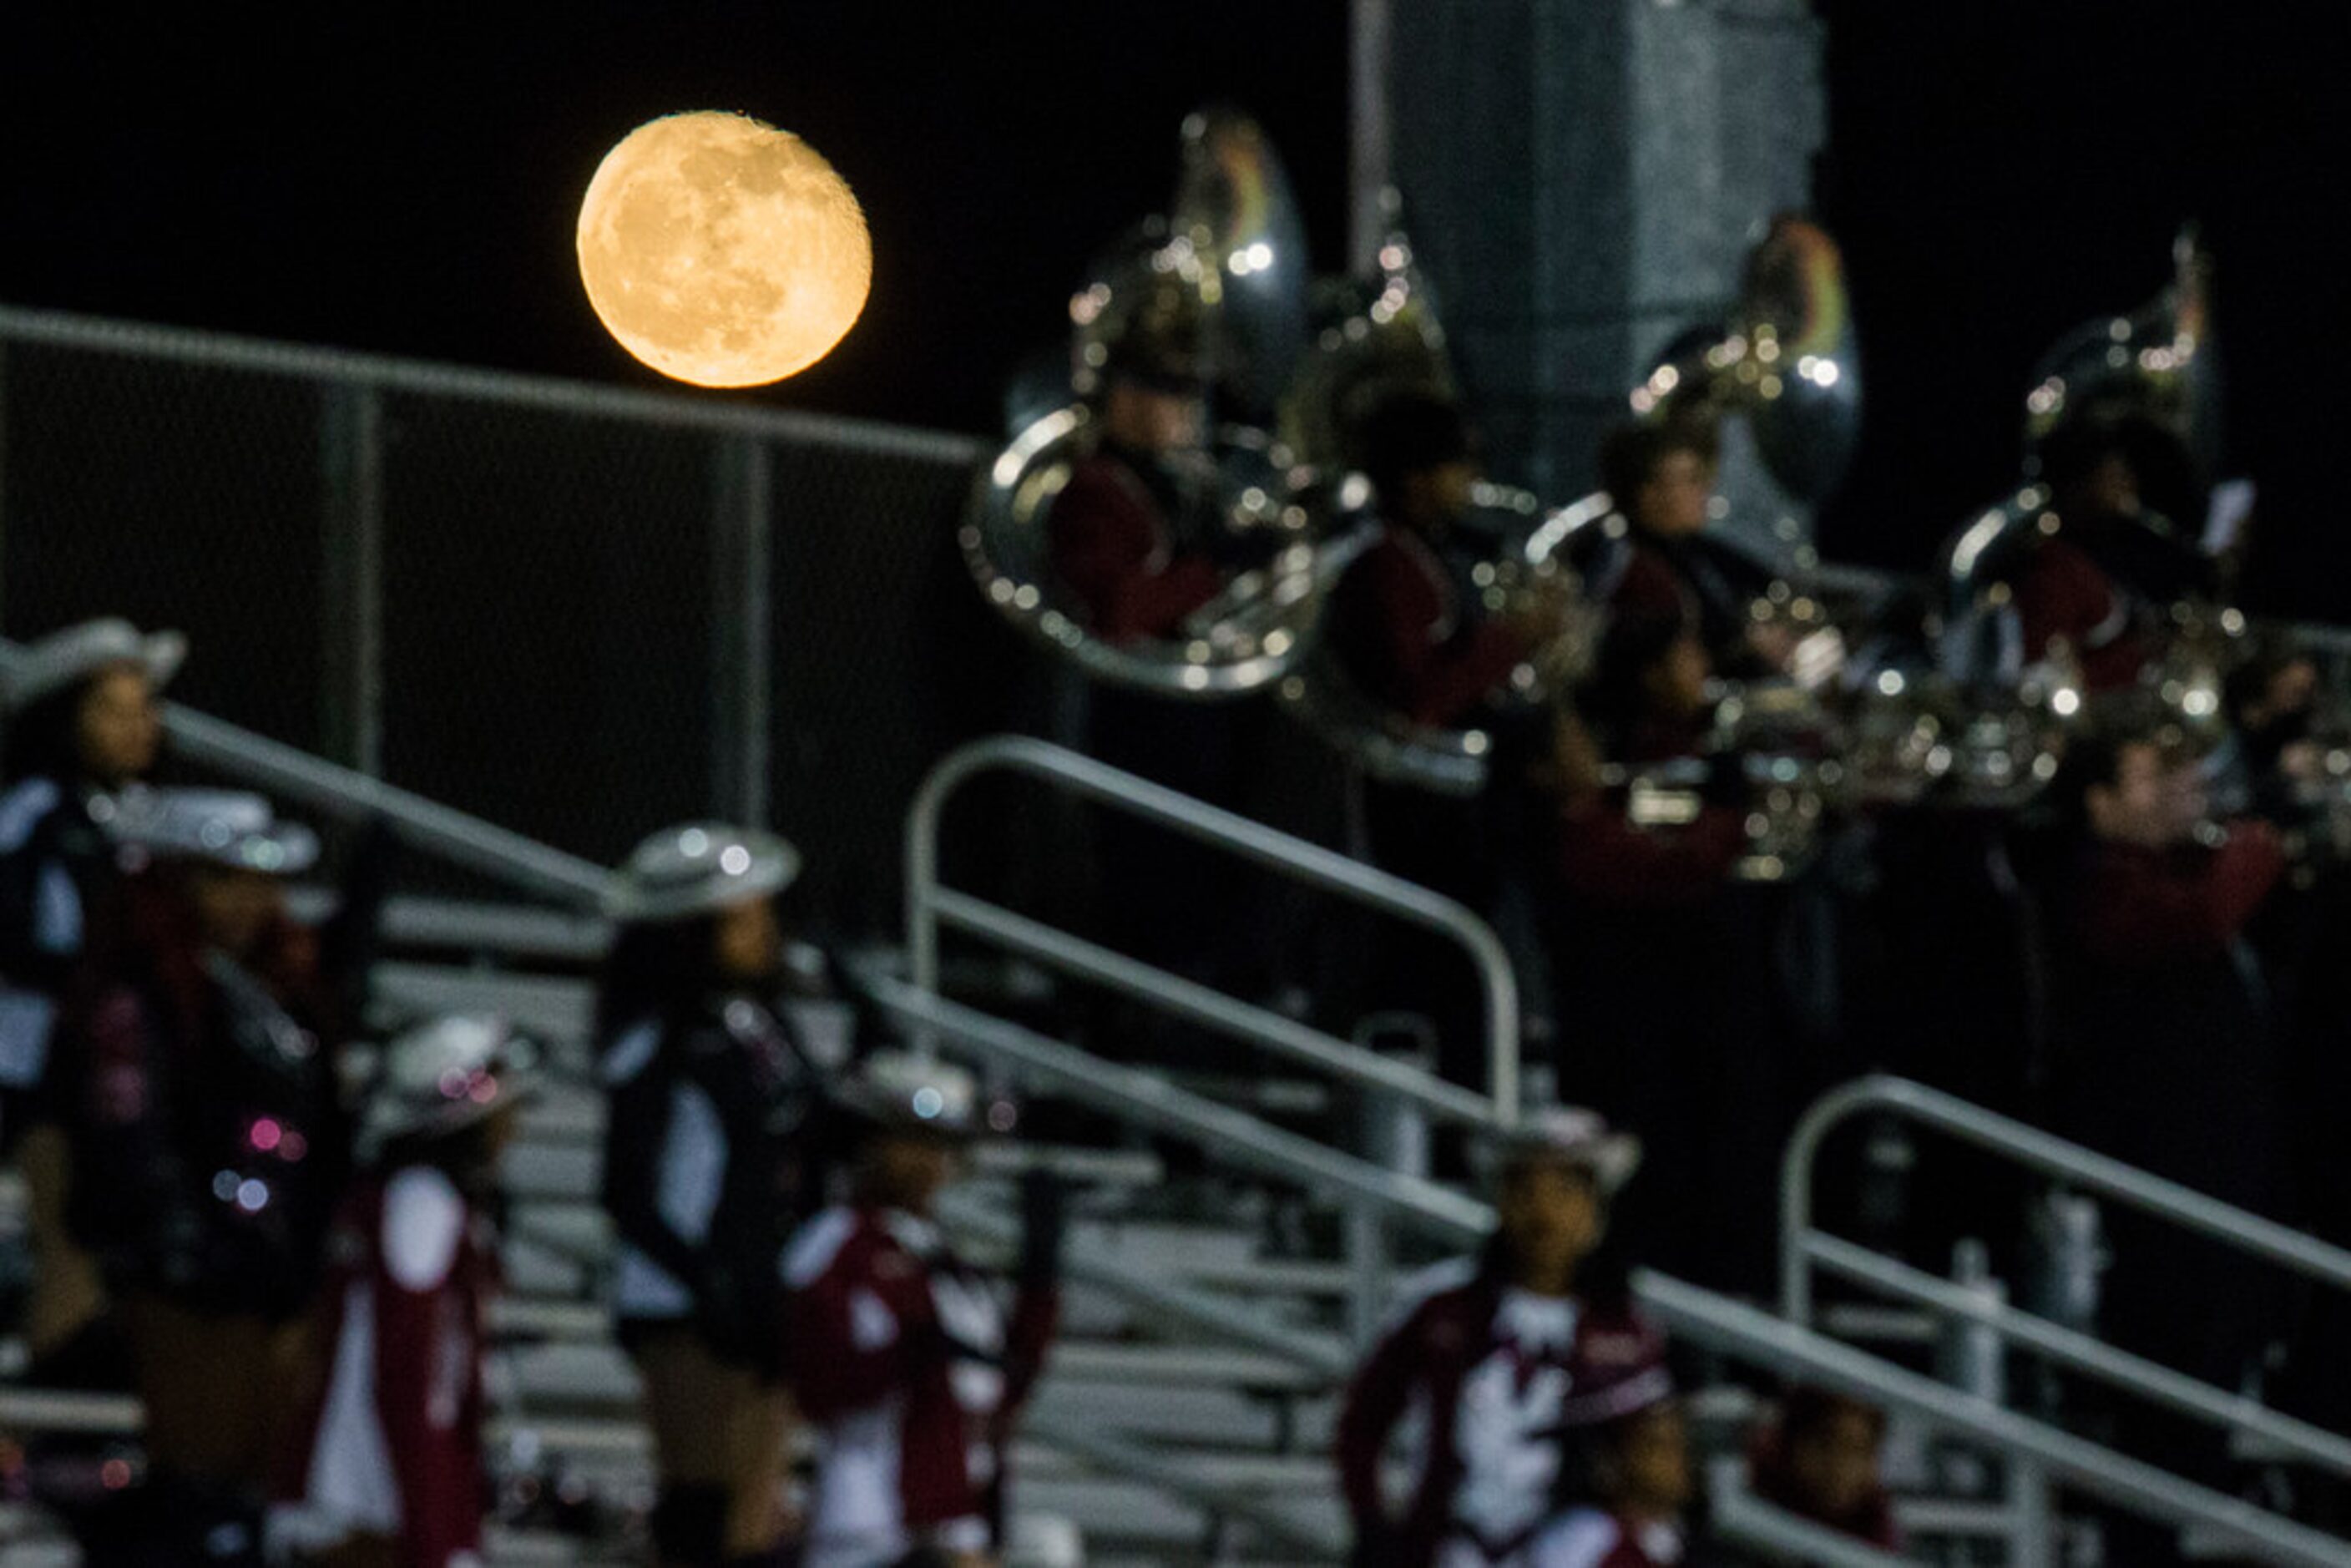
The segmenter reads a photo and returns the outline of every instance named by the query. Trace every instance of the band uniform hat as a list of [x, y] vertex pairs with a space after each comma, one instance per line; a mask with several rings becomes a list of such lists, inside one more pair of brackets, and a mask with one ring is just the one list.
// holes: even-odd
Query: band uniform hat
[[92, 810], [123, 851], [153, 860], [192, 861], [278, 876], [298, 875], [317, 864], [321, 848], [316, 832], [301, 823], [279, 820], [266, 797], [245, 791], [184, 788], [154, 789], [141, 786], [125, 789]]
[[1489, 1175], [1496, 1179], [1508, 1171], [1537, 1164], [1561, 1164], [1587, 1171], [1603, 1195], [1613, 1197], [1635, 1173], [1643, 1154], [1638, 1136], [1613, 1129], [1597, 1112], [1583, 1107], [1545, 1106], [1528, 1111], [1516, 1126], [1495, 1140], [1489, 1147]]
[[0, 696], [8, 709], [17, 712], [113, 664], [130, 664], [142, 669], [154, 687], [165, 686], [184, 662], [188, 640], [178, 631], [139, 632], [128, 620], [112, 617], [84, 622], [46, 635], [24, 648], [0, 674]]
[[924, 1134], [956, 1141], [977, 1136], [980, 1130], [979, 1088], [972, 1073], [956, 1064], [895, 1050], [873, 1051], [852, 1070], [837, 1092], [843, 1107], [881, 1129]]
[[381, 1064], [363, 1112], [359, 1138], [360, 1157], [371, 1160], [395, 1139], [413, 1136], [446, 1137], [538, 1092], [538, 1048], [495, 1014], [450, 1014], [431, 1019], [397, 1035], [381, 1051]]
[[664, 829], [642, 841], [613, 879], [603, 900], [605, 915], [616, 920], [632, 923], [681, 920], [781, 892], [799, 878], [804, 859], [792, 843], [772, 832], [714, 822], [697, 822]]

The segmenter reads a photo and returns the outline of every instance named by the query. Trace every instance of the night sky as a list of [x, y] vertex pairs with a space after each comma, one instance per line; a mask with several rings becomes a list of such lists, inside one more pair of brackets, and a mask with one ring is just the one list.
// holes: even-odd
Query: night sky
[[[1339, 266], [1345, 236], [1346, 5], [1343, 3], [825, 4], [576, 5], [555, 14], [354, 5], [266, 21], [223, 7], [131, 27], [118, 8], [18, 4], [0, 22], [0, 300], [642, 385], [658, 382], [613, 346], [585, 307], [570, 251], [578, 198], [603, 150], [641, 120], [685, 108], [741, 109], [803, 135], [841, 169], [864, 202], [875, 235], [876, 285], [866, 316], [830, 360], [758, 401], [989, 433], [1014, 363], [1059, 337], [1064, 298], [1093, 249], [1168, 195], [1180, 116], [1201, 101], [1233, 101], [1267, 125], [1298, 185], [1319, 269]], [[2341, 220], [2351, 6], [1828, 0], [1832, 141], [1822, 162], [1817, 208], [1847, 249], [1871, 402], [1862, 458], [1824, 526], [1832, 554], [1916, 567], [1957, 518], [2011, 483], [2019, 459], [2018, 403], [2033, 361], [2069, 325], [2146, 300], [2163, 281], [2179, 223], [2199, 218], [2220, 262], [2233, 465], [2262, 480], [2264, 543], [2253, 591], [2271, 606], [2351, 618], [2351, 584], [2337, 572], [2340, 367], [2351, 363], [2351, 241]]]

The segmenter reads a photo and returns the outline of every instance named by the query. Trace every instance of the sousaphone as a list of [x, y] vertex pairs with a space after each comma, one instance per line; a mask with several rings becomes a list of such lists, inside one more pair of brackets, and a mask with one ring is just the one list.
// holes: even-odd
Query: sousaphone
[[1114, 643], [1093, 634], [1053, 577], [1048, 524], [1054, 501], [1098, 440], [1098, 418], [1090, 402], [1120, 340], [1154, 313], [1182, 312], [1196, 324], [1203, 347], [1204, 401], [1213, 406], [1267, 406], [1295, 360], [1305, 312], [1302, 228], [1280, 158], [1256, 125], [1227, 110], [1193, 114], [1183, 126], [1182, 172], [1171, 216], [1139, 226], [1095, 263], [1071, 299], [1071, 402], [1031, 420], [978, 477], [957, 541], [982, 592], [1016, 627], [1097, 680], [1181, 697], [1215, 701], [1270, 685], [1294, 666], [1311, 640], [1327, 572], [1317, 572], [1311, 472], [1265, 430], [1237, 422], [1217, 424], [1204, 450], [1170, 455], [1165, 476], [1188, 518], [1226, 533], [1232, 554], [1253, 559], [1170, 638]]

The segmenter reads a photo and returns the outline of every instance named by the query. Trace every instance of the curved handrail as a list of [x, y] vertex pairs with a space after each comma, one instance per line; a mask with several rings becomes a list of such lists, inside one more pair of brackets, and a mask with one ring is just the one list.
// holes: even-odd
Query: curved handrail
[[1800, 1121], [1783, 1155], [1782, 1170], [1782, 1307], [1791, 1322], [1809, 1322], [1812, 1306], [1803, 1239], [1811, 1228], [1811, 1169], [1819, 1145], [1831, 1130], [1855, 1113], [1873, 1110], [1893, 1112], [2040, 1171], [2161, 1217], [2311, 1278], [2351, 1291], [2351, 1253], [2301, 1232], [1916, 1082], [1879, 1073], [1832, 1090], [1813, 1104]]
[[1830, 1091], [1802, 1117], [1783, 1156], [1781, 1234], [1782, 1313], [1792, 1323], [1811, 1322], [1814, 1266], [1943, 1315], [1984, 1325], [1999, 1339], [2223, 1429], [2258, 1437], [2328, 1469], [2351, 1472], [2351, 1439], [2274, 1410], [2259, 1401], [2123, 1351], [2091, 1335], [1950, 1283], [1867, 1249], [1813, 1229], [1811, 1210], [1813, 1162], [1823, 1139], [1851, 1117], [1872, 1112], [1897, 1114], [2065, 1182], [2171, 1221], [2182, 1228], [2337, 1289], [2351, 1290], [2351, 1252], [1927, 1086], [1889, 1075], [1876, 1075]]
[[1908, 1414], [2020, 1461], [2044, 1468], [2049, 1477], [2141, 1515], [2182, 1527], [2200, 1526], [2253, 1552], [2262, 1562], [2319, 1568], [2351, 1568], [2351, 1542], [2322, 1532], [1923, 1375], [1787, 1320], [1645, 1269], [1634, 1277], [1635, 1296], [1667, 1332], [1786, 1376], [1801, 1377]]
[[[1667, 1331], [1738, 1360], [1839, 1388], [1995, 1449], [2071, 1487], [2109, 1500], [2135, 1513], [2180, 1526], [2201, 1526], [2271, 1563], [2304, 1568], [2351, 1568], [2351, 1544], [1876, 1357], [1804, 1326], [1645, 1268], [1633, 1277], [1635, 1297]], [[1180, 1136], [1243, 1166], [1370, 1206], [1389, 1220], [1446, 1245], [1474, 1245], [1493, 1228], [1493, 1208], [1473, 1197], [1387, 1171], [1025, 1030], [898, 981], [879, 980], [874, 994], [883, 1009], [909, 1023], [935, 1030], [997, 1064], [1053, 1082], [1060, 1090], [1140, 1125]]]
[[[1050, 781], [1104, 806], [1141, 818], [1448, 937], [1467, 950], [1485, 989], [1489, 1108], [1481, 1118], [1499, 1126], [1513, 1124], [1519, 1115], [1519, 993], [1509, 956], [1492, 928], [1460, 904], [1333, 852], [1035, 737], [999, 735], [968, 743], [944, 758], [923, 780], [907, 814], [904, 845], [906, 930], [912, 979], [919, 989], [936, 989], [939, 925], [946, 917], [967, 929], [1014, 941], [1036, 936], [1032, 922], [939, 885], [939, 825], [946, 805], [962, 785], [983, 772], [1010, 772]], [[1459, 1092], [1433, 1075], [1399, 1068], [1350, 1043], [1323, 1036], [1316, 1064], [1368, 1086], [1406, 1094], [1444, 1113], [1464, 1119]], [[1178, 1009], [1201, 998], [1175, 998], [1181, 978], [1130, 960], [1122, 973], [1094, 977]], [[1270, 1013], [1240, 1032], [1277, 1050], [1294, 1051], [1296, 1026]], [[1060, 952], [1030, 949], [1030, 956], [1061, 963], [1078, 948], [1062, 940]], [[1258, 1009], [1227, 998], [1234, 1010], [1223, 1026]]]

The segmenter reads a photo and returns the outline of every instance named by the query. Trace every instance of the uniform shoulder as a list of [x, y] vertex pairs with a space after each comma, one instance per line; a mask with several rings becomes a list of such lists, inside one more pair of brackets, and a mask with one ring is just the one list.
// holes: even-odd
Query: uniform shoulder
[[602, 1049], [598, 1060], [598, 1074], [606, 1085], [616, 1087], [632, 1082], [645, 1071], [659, 1054], [664, 1031], [659, 1019], [647, 1015], [616, 1031]]
[[27, 778], [8, 788], [0, 797], [0, 853], [11, 853], [23, 847], [41, 821], [57, 808], [63, 797], [56, 781], [44, 777]]
[[866, 1224], [862, 1213], [846, 1205], [826, 1208], [804, 1223], [787, 1244], [781, 1261], [782, 1281], [790, 1290], [804, 1290], [830, 1271], [845, 1254], [871, 1248], [879, 1233]]

